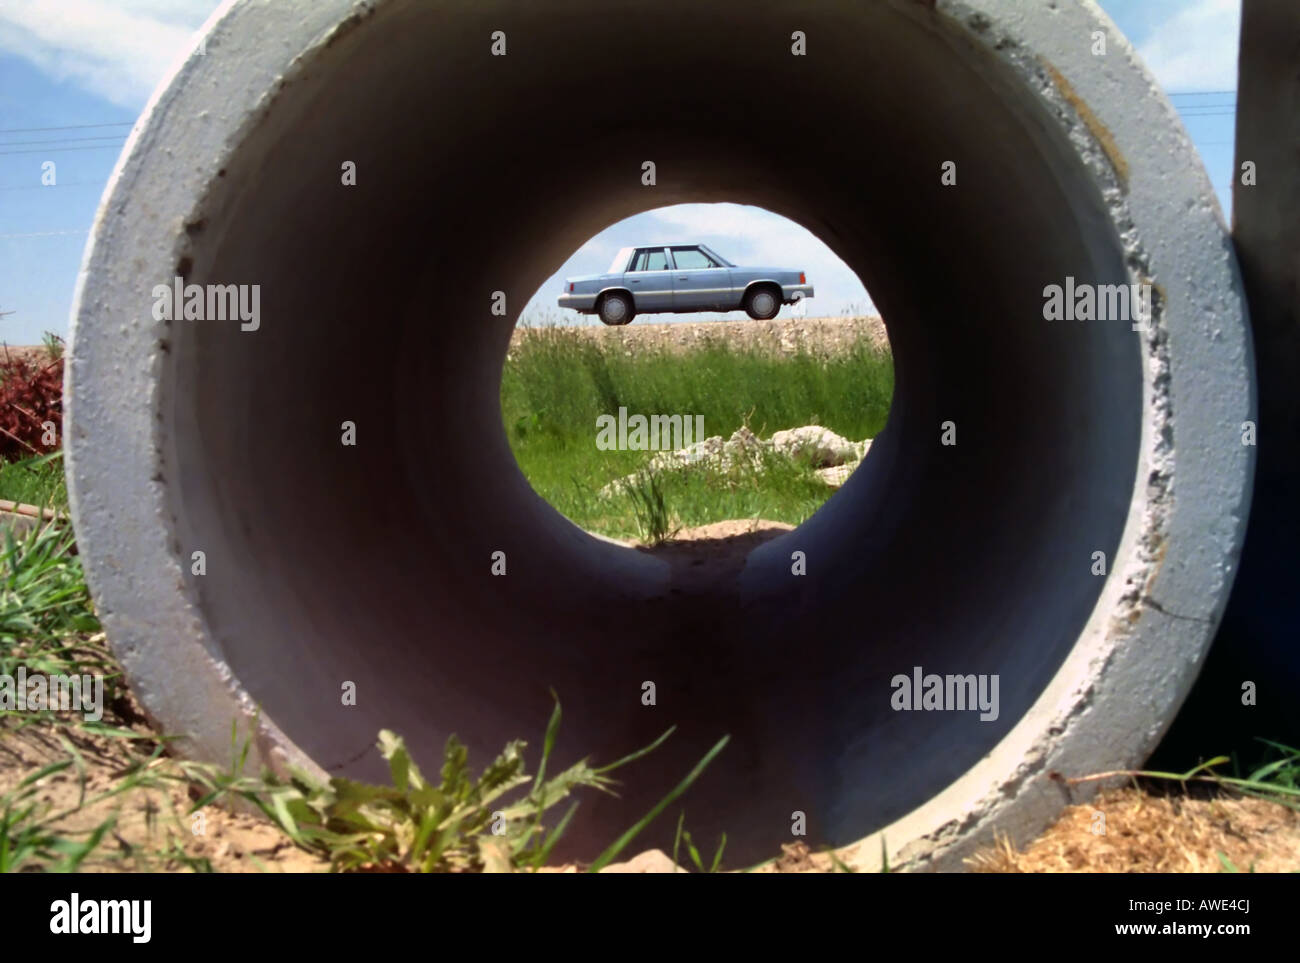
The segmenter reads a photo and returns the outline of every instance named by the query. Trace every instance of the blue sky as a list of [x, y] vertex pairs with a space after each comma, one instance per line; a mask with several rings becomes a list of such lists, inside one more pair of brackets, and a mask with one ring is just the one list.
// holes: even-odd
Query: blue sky
[[[193, 45], [199, 29], [218, 4], [216, 0], [0, 0], [0, 310], [15, 312], [0, 320], [0, 339], [11, 344], [36, 344], [45, 330], [66, 334], [73, 290], [93, 215], [126, 135], [157, 84]], [[1226, 213], [1230, 211], [1237, 42], [1241, 0], [1100, 0], [1101, 6], [1129, 38], [1175, 102], [1206, 165]], [[818, 290], [808, 315], [839, 314], [869, 306], [868, 295], [852, 272], [812, 234], [779, 216], [749, 206], [729, 205], [681, 205], [642, 213], [607, 229], [577, 250], [522, 311], [525, 319], [561, 318], [555, 300], [562, 276], [604, 271], [617, 247], [644, 239], [688, 239], [705, 241], [734, 262], [787, 264], [805, 269]], [[42, 186], [43, 163], [54, 162], [55, 186]], [[663, 321], [699, 316], [663, 316]]]

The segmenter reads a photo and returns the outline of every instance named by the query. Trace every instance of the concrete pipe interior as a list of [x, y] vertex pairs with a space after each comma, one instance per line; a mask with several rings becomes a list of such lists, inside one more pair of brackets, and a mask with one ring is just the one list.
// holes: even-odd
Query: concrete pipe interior
[[[441, 5], [393, 0], [306, 52], [282, 85], [230, 138], [188, 217], [172, 266], [192, 283], [260, 283], [260, 329], [219, 321], [165, 323], [158, 360], [156, 490], [167, 510], [168, 541], [204, 643], [277, 733], [329, 772], [382, 778], [374, 737], [384, 726], [402, 733], [432, 772], [449, 732], [462, 738], [480, 767], [511, 738], [529, 737], [534, 764], [554, 688], [565, 709], [555, 768], [585, 755], [607, 762], [678, 726], [665, 747], [623, 773], [622, 798], [586, 798], [570, 836], [572, 853], [590, 855], [641, 815], [724, 733], [733, 740], [686, 798], [687, 825], [702, 839], [727, 831], [729, 863], [772, 856], [803, 811], [811, 841], [847, 845], [925, 805], [987, 755], [1027, 713], [1079, 642], [1107, 582], [1087, 569], [1092, 552], [1119, 553], [1141, 465], [1144, 401], [1143, 344], [1126, 322], [1045, 323], [1046, 283], [1130, 284], [1124, 249], [1097, 180], [1040, 95], [966, 28], [911, 2], [799, 7], [797, 21], [757, 36], [752, 2], [620, 6], [615, 31], [604, 3]], [[810, 228], [862, 277], [886, 320], [898, 371], [890, 423], [851, 482], [802, 527], [752, 552], [743, 568], [679, 567], [581, 532], [534, 493], [510, 456], [498, 404], [503, 357], [518, 309], [579, 243], [620, 218], [665, 204], [710, 201], [757, 204]], [[919, 665], [927, 672], [999, 675], [997, 720], [969, 712], [894, 712], [890, 679]], [[136, 679], [146, 706], [167, 703], [158, 673]], [[96, 481], [75, 478], [77, 511], [94, 511]], [[788, 36], [797, 27], [816, 41], [812, 56], [791, 57]], [[486, 54], [496, 29], [507, 34], [507, 57]], [[958, 187], [940, 184], [941, 163], [957, 162]], [[358, 705], [340, 706], [342, 682], [356, 683]], [[206, 552], [206, 575], [190, 575], [191, 551]], [[344, 161], [356, 163], [356, 187], [339, 183]], [[507, 293], [507, 315], [491, 314], [493, 291]], [[356, 423], [356, 446], [340, 444], [342, 422]], [[495, 551], [506, 552], [507, 576], [489, 573]], [[807, 575], [791, 574], [793, 551], [806, 553]], [[671, 842], [670, 818], [644, 844]], [[657, 706], [642, 705], [643, 682], [656, 683]], [[657, 185], [642, 184], [643, 161], [656, 164]], [[956, 424], [957, 445], [940, 444], [946, 421]], [[219, 28], [206, 56], [224, 56]]]

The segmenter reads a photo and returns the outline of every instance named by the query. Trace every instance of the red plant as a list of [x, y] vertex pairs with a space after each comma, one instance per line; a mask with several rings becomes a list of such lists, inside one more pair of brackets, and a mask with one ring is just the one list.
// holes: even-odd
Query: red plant
[[63, 358], [51, 360], [45, 355], [36, 357], [12, 354], [6, 348], [0, 351], [0, 459], [11, 461], [49, 453], [61, 447]]

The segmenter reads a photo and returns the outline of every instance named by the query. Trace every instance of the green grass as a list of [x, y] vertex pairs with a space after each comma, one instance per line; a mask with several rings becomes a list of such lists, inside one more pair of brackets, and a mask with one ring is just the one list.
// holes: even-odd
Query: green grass
[[[33, 674], [105, 674], [105, 703], [111, 698], [111, 684], [119, 673], [101, 638], [88, 635], [99, 630], [69, 525], [52, 521], [17, 536], [7, 527], [0, 528], [0, 673], [13, 676], [20, 664]], [[141, 764], [100, 794], [87, 799], [84, 759], [63, 733], [74, 726], [108, 737], [138, 738], [133, 731], [48, 710], [23, 712], [0, 710], [0, 734], [31, 725], [42, 727], [67, 750], [69, 756], [26, 775], [14, 788], [0, 796], [0, 872], [32, 870], [76, 871], [98, 848], [114, 827], [115, 817], [111, 814], [84, 832], [68, 833], [56, 828], [64, 818], [83, 807], [124, 794], [148, 781], [149, 775]], [[40, 798], [40, 780], [74, 766], [81, 780], [79, 801], [72, 808], [58, 811]]]
[[629, 413], [703, 416], [705, 436], [729, 436], [743, 424], [764, 439], [779, 430], [818, 423], [854, 441], [876, 436], [885, 424], [893, 389], [892, 359], [864, 338], [844, 352], [826, 360], [805, 352], [787, 356], [710, 341], [685, 353], [640, 348], [629, 357], [616, 341], [605, 346], [571, 328], [536, 328], [514, 350], [503, 371], [501, 396], [504, 425], [517, 461], [536, 491], [577, 524], [603, 534], [624, 537], [735, 518], [761, 517], [798, 525], [833, 493], [807, 466], [772, 458], [761, 473], [742, 467], [724, 476], [709, 471], [661, 472], [654, 481], [669, 517], [646, 522], [647, 505], [633, 494], [606, 500], [598, 494], [604, 484], [640, 470], [655, 453], [642, 451], [600, 451], [596, 446], [596, 417], [627, 408]]
[[1222, 788], [1239, 792], [1245, 795], [1278, 803], [1300, 812], [1300, 750], [1271, 740], [1260, 738], [1260, 742], [1269, 748], [1271, 758], [1242, 775], [1227, 776], [1215, 771], [1218, 767], [1234, 763], [1230, 756], [1218, 756], [1181, 774], [1155, 771], [1139, 771], [1135, 774], [1143, 778], [1185, 783], [1190, 781], [1215, 783]]
[[100, 630], [85, 582], [80, 559], [74, 552], [73, 534], [69, 525], [51, 521], [17, 537], [8, 527], [0, 527], [0, 673], [12, 674], [20, 663], [30, 671], [46, 674], [113, 671], [107, 651], [100, 645], [91, 645], [84, 636]]
[[[1168, 783], [1210, 783], [1229, 791], [1277, 803], [1300, 812], [1300, 749], [1257, 736], [1257, 741], [1267, 748], [1265, 758], [1244, 774], [1230, 755], [1219, 755], [1182, 773], [1146, 770], [1117, 770], [1068, 779], [1055, 773], [1054, 778], [1071, 785], [1122, 776]], [[1237, 775], [1229, 776], [1216, 771], [1222, 766], [1232, 766]]]
[[[222, 798], [238, 797], [253, 804], [297, 846], [323, 858], [333, 871], [464, 872], [536, 872], [546, 865], [580, 804], [575, 801], [549, 829], [543, 822], [551, 811], [580, 788], [611, 792], [616, 783], [608, 774], [653, 752], [672, 735], [672, 727], [649, 745], [605, 766], [593, 767], [584, 759], [547, 779], [548, 766], [558, 735], [562, 711], [557, 697], [545, 735], [536, 776], [525, 772], [524, 740], [512, 740], [476, 779], [470, 773], [467, 749], [453, 734], [447, 741], [439, 778], [427, 779], [413, 761], [400, 735], [381, 730], [377, 746], [390, 766], [390, 787], [334, 777], [325, 784], [298, 770], [285, 780], [267, 771], [257, 777], [243, 776], [249, 745], [247, 738], [240, 747], [237, 728], [232, 727], [232, 763], [227, 770], [196, 763], [185, 764], [185, 777], [207, 791], [192, 806], [191, 813]], [[622, 853], [639, 834], [692, 785], [730, 740], [724, 735], [675, 788], [600, 854], [586, 871], [596, 873]]]
[[676, 534], [665, 494], [666, 476], [647, 468], [643, 468], [622, 483], [624, 496], [631, 502], [640, 537], [650, 544], [659, 545]]
[[686, 850], [695, 866], [697, 871], [701, 873], [716, 873], [720, 871], [722, 866], [722, 857], [726, 847], [727, 837], [725, 831], [721, 834], [719, 843], [707, 868], [689, 831], [684, 829], [685, 813], [684, 808], [679, 816], [675, 837], [672, 858], [675, 873], [683, 865], [679, 860], [679, 855], [683, 841], [685, 842]]
[[0, 499], [47, 508], [66, 514], [69, 505], [63, 469], [62, 452], [56, 452], [51, 454], [33, 457], [11, 462], [0, 462]]

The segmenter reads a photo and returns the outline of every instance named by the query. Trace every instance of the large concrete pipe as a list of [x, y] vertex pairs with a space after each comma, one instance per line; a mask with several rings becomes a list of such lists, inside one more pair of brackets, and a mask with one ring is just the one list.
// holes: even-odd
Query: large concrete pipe
[[[1281, 4], [1266, 0], [1245, 0], [1243, 5], [1232, 232], [1249, 301], [1258, 370], [1259, 457], [1250, 520], [1238, 578], [1218, 637], [1199, 686], [1197, 712], [1179, 719], [1184, 741], [1205, 747], [1232, 735], [1229, 745], [1244, 745], [1250, 737], [1268, 734], [1295, 746], [1300, 735], [1300, 598], [1294, 590], [1296, 548], [1300, 541], [1300, 390], [1300, 163], [1300, 4]], [[1254, 681], [1259, 697], [1250, 705], [1241, 705], [1242, 680]]]
[[[259, 717], [258, 759], [378, 779], [377, 729], [401, 731], [431, 767], [452, 731], [482, 764], [510, 738], [541, 734], [554, 686], [566, 708], [558, 764], [586, 754], [608, 761], [677, 724], [667, 745], [627, 774], [621, 797], [588, 799], [570, 836], [573, 852], [588, 855], [632, 822], [725, 732], [733, 741], [686, 798], [687, 824], [709, 839], [726, 830], [732, 864], [773, 855], [803, 812], [810, 842], [834, 844], [864, 867], [887, 848], [916, 867], [952, 867], [999, 829], [1020, 840], [1046, 825], [1068, 799], [1050, 771], [1078, 774], [1139, 763], [1164, 731], [1191, 684], [1233, 578], [1253, 466], [1240, 426], [1253, 415], [1252, 360], [1237, 268], [1210, 185], [1172, 109], [1111, 23], [1088, 1], [643, 2], [229, 2], [136, 127], [97, 218], [77, 300], [69, 379], [69, 469], [76, 528], [107, 632], [145, 706], [197, 756], [227, 759], [232, 719]], [[705, 200], [758, 204], [811, 228], [863, 278], [887, 322], [898, 371], [890, 421], [862, 468], [811, 520], [730, 568], [678, 566], [583, 533], [537, 496], [515, 465], [500, 422], [499, 378], [516, 311], [580, 243], [616, 220], [656, 206]], [[1129, 319], [1045, 321], [1046, 287], [1152, 284], [1154, 316], [1137, 332]], [[155, 288], [179, 277], [193, 285], [260, 285], [260, 320], [155, 320]], [[997, 712], [897, 710], [900, 682], [920, 671], [998, 680]], [[340, 704], [343, 683], [356, 683], [357, 705]], [[356, 445], [341, 445], [343, 421], [355, 423]], [[508, 314], [492, 314], [495, 291], [506, 292]]]

